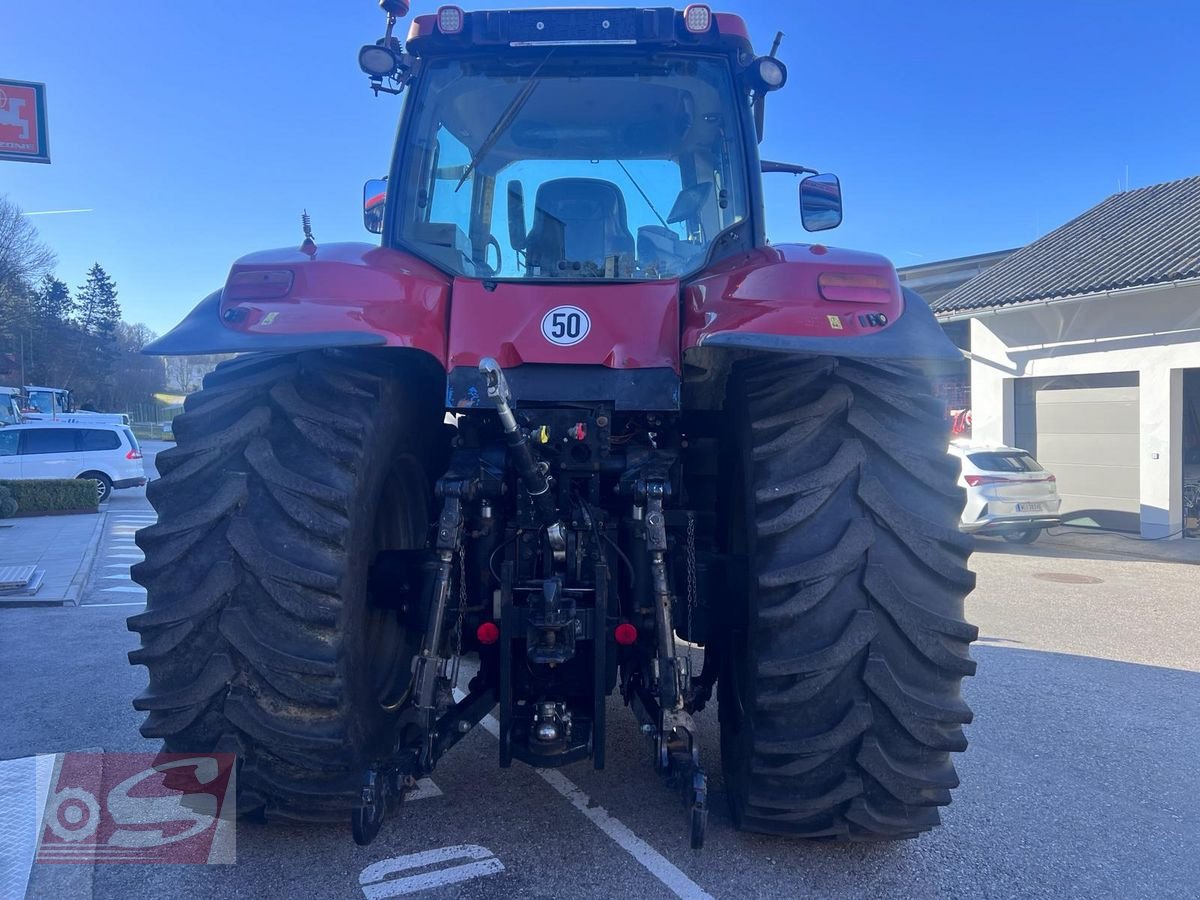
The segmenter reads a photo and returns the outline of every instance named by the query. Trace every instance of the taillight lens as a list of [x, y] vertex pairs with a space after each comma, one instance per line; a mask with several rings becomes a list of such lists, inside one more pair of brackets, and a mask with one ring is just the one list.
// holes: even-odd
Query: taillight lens
[[892, 283], [886, 278], [876, 274], [845, 272], [822, 272], [818, 278], [819, 292], [825, 300], [841, 302], [888, 303], [893, 299]]
[[226, 301], [269, 299], [282, 298], [290, 292], [293, 282], [293, 273], [289, 270], [245, 270], [232, 273], [227, 282], [222, 297]]
[[992, 484], [1007, 483], [1013, 482], [1012, 480], [1004, 477], [996, 476], [966, 475], [965, 480], [969, 486], [975, 487]]
[[125, 458], [128, 460], [136, 460], [143, 459], [143, 455], [141, 451], [137, 449], [131, 449], [126, 453]]
[[438, 9], [437, 15], [438, 27], [442, 34], [458, 34], [463, 30], [464, 18], [464, 13], [462, 9], [456, 6], [443, 6]]
[[690, 33], [698, 34], [708, 32], [711, 26], [712, 17], [710, 8], [706, 5], [698, 4], [693, 4], [686, 7], [684, 11], [685, 26]]
[[1055, 483], [1056, 479], [1054, 475], [1049, 475], [1045, 478], [1033, 479], [1014, 479], [1001, 476], [981, 475], [965, 475], [964, 479], [969, 486], [975, 487], [992, 484], [1031, 484], [1043, 482]]

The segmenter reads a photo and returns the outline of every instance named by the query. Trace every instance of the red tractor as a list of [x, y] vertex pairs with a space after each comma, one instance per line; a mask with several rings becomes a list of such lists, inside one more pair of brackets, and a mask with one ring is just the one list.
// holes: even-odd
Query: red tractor
[[[607, 699], [615, 690], [633, 711], [663, 773], [685, 796], [693, 845], [702, 844], [709, 797], [694, 715], [717, 695], [725, 789], [738, 828], [806, 837], [909, 838], [935, 826], [957, 780], [950, 753], [966, 748], [961, 678], [974, 672], [962, 602], [973, 586], [944, 409], [931, 392], [930, 367], [959, 357], [919, 297], [902, 289], [887, 259], [813, 244], [768, 244], [764, 230], [762, 173], [798, 176], [801, 220], [812, 231], [841, 222], [838, 179], [758, 157], [766, 97], [787, 79], [780, 61], [753, 53], [743, 21], [704, 7], [465, 12], [451, 5], [415, 19], [403, 45], [391, 32], [406, 0], [384, 0], [388, 34], [359, 53], [374, 90], [406, 95], [389, 176], [367, 185], [366, 223], [382, 240], [258, 252], [236, 261], [226, 283], [149, 350], [162, 355], [233, 353], [188, 400], [149, 491], [159, 522], [137, 536], [146, 556], [133, 575], [148, 591], [147, 610], [129, 620], [142, 642], [130, 659], [149, 668], [149, 686], [133, 703], [149, 714], [141, 731], [175, 751], [236, 751], [242, 812], [302, 821], [352, 818], [356, 840], [371, 841], [390, 807], [497, 705], [500, 765], [605, 764]], [[454, 691], [465, 656], [466, 693]]]

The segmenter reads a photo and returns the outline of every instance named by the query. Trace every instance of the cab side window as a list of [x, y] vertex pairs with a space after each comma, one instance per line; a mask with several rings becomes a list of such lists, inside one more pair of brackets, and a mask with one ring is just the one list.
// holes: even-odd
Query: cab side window
[[57, 429], [32, 429], [23, 432], [21, 451], [23, 455], [75, 452], [78, 430], [67, 428]]
[[117, 449], [121, 446], [120, 438], [116, 432], [96, 429], [80, 430], [79, 450], [87, 452], [92, 451], [103, 451]]
[[19, 432], [0, 430], [0, 457], [5, 456], [14, 456], [18, 454], [18, 447], [20, 436]]

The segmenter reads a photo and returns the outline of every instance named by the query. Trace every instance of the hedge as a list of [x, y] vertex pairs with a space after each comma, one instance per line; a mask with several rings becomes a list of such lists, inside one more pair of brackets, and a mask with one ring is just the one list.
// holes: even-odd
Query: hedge
[[11, 493], [7, 488], [0, 485], [0, 519], [10, 517], [15, 514], [18, 508], [17, 504]]
[[95, 482], [89, 479], [30, 479], [20, 480], [0, 481], [0, 487], [6, 488], [16, 502], [19, 515], [66, 511], [75, 512], [92, 512], [97, 510], [99, 503]]

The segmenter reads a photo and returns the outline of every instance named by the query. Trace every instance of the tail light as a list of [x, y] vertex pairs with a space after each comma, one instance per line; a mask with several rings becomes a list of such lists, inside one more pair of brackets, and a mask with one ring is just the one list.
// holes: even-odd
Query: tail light
[[293, 282], [293, 274], [291, 270], [243, 270], [231, 273], [227, 281], [223, 295], [223, 300], [230, 301], [282, 298], [290, 292]]
[[894, 293], [890, 281], [882, 276], [868, 273], [836, 272], [822, 272], [818, 278], [818, 286], [820, 294], [825, 300], [843, 302], [888, 303], [894, 299]]
[[464, 11], [456, 6], [441, 6], [437, 12], [437, 19], [439, 31], [446, 35], [458, 34], [463, 30], [464, 20]]
[[688, 32], [695, 34], [707, 33], [710, 29], [712, 18], [711, 10], [707, 5], [699, 4], [693, 4], [686, 7], [684, 11], [684, 21]]
[[1013, 479], [997, 476], [965, 475], [965, 479], [968, 485], [972, 487], [982, 486], [991, 484], [1014, 483]]
[[1014, 479], [1001, 476], [981, 475], [965, 475], [964, 479], [969, 486], [975, 487], [993, 484], [1031, 484], [1043, 482], [1056, 483], [1056, 477], [1051, 474], [1044, 478], [1034, 479]]
[[125, 458], [128, 460], [138, 460], [143, 459], [143, 455], [140, 449], [131, 449], [126, 453]]

